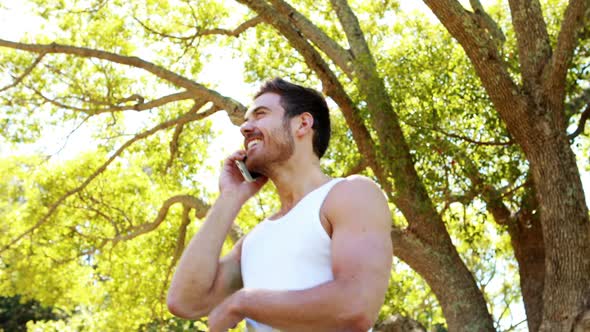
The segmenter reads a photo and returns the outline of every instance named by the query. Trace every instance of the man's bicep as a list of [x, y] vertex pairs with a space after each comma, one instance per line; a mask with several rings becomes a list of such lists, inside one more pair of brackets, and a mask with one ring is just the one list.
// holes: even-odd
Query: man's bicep
[[348, 280], [358, 289], [358, 296], [368, 307], [368, 312], [375, 315], [379, 310], [388, 286], [391, 268], [392, 252], [390, 235], [391, 217], [385, 197], [375, 184], [366, 179], [356, 179], [345, 185], [334, 195], [330, 210], [329, 219], [333, 227], [332, 242], [332, 267], [335, 279]]

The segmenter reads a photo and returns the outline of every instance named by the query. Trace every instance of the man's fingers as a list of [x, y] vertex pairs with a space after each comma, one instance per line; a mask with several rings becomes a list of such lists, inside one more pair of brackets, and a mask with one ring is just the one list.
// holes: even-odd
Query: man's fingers
[[227, 157], [224, 162], [224, 166], [235, 167], [233, 166], [236, 160], [243, 160], [246, 156], [246, 152], [243, 150], [238, 150]]
[[243, 160], [246, 155], [246, 151], [244, 150], [238, 150], [230, 155], [227, 159], [231, 161], [239, 160]]

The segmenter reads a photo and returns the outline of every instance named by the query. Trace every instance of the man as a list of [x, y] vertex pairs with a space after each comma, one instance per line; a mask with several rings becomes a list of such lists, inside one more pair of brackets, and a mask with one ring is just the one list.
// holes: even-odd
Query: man
[[[241, 130], [244, 137], [244, 149], [234, 153], [225, 160], [219, 182], [220, 195], [210, 210], [206, 220], [183, 253], [172, 281], [168, 296], [168, 309], [177, 316], [193, 320], [208, 315], [210, 331], [226, 331], [245, 319], [249, 331], [368, 331], [378, 315], [388, 285], [392, 256], [390, 233], [391, 217], [385, 197], [375, 183], [365, 177], [353, 176], [343, 179], [331, 179], [321, 171], [319, 159], [327, 149], [330, 132], [328, 108], [324, 98], [317, 92], [277, 78], [266, 83], [256, 95], [253, 107], [247, 111]], [[282, 206], [275, 215], [259, 224], [233, 247], [231, 252], [219, 260], [223, 242], [241, 206], [269, 180], [274, 183]], [[248, 169], [261, 175], [253, 182], [245, 182], [234, 161], [245, 160]]]

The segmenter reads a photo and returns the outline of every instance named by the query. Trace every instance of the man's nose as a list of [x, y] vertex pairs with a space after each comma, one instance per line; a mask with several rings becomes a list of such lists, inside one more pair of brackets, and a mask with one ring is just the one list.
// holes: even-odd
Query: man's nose
[[252, 133], [253, 129], [253, 127], [250, 121], [247, 120], [240, 126], [240, 130], [243, 136], [247, 136], [248, 134]]

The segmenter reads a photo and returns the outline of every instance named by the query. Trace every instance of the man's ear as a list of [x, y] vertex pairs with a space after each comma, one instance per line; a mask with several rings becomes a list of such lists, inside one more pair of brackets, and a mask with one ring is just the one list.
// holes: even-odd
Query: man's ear
[[296, 135], [299, 136], [303, 136], [309, 132], [311, 132], [314, 123], [314, 119], [312, 115], [307, 112], [303, 112], [305, 113], [301, 113], [298, 117], [298, 122], [296, 131]]

